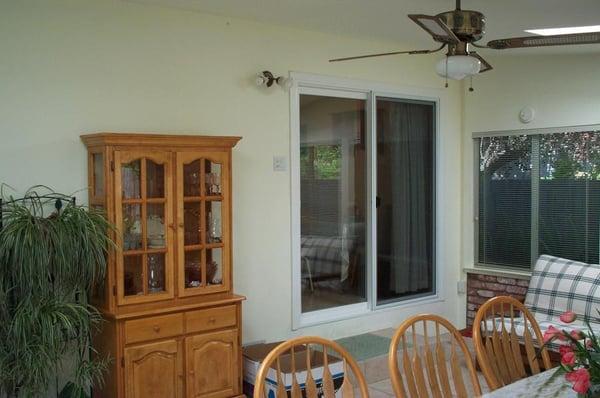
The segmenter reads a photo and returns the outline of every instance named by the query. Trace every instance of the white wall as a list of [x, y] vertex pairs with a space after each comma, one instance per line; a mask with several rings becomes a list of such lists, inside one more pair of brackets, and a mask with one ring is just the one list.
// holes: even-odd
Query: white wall
[[[463, 147], [463, 255], [465, 267], [472, 267], [474, 262], [473, 233], [473, 188], [474, 164], [472, 132], [525, 129], [583, 125], [600, 124], [600, 54], [572, 54], [560, 56], [522, 56], [487, 57], [495, 69], [474, 79], [475, 92], [465, 91], [464, 105], [465, 109]], [[536, 109], [535, 120], [527, 124], [520, 123], [518, 116], [519, 112], [525, 105]]]
[[438, 88], [444, 104], [441, 121], [440, 190], [444, 210], [440, 215], [441, 270], [447, 294], [445, 302], [384, 311], [367, 317], [328, 324], [297, 332], [336, 337], [397, 325], [409, 314], [424, 312], [442, 313], [453, 321], [463, 320], [463, 309], [459, 308], [455, 291], [460, 268], [461, 156], [461, 89], [457, 83], [443, 90], [443, 81], [434, 75], [435, 56], [394, 57], [346, 63], [328, 64], [329, 57], [407, 47], [393, 43], [375, 43], [206, 15], [186, 11], [111, 0], [1, 0], [0, 7], [0, 179], [20, 192], [35, 184], [45, 184], [67, 193], [86, 187], [85, 149], [78, 139], [81, 133], [99, 131], [140, 131], [170, 133], [192, 132], [219, 135], [240, 135], [245, 137], [234, 150], [234, 284], [236, 292], [247, 296], [243, 311], [244, 341], [283, 339], [291, 336], [290, 174], [272, 171], [272, 156], [290, 154], [289, 95], [278, 87], [263, 91], [253, 85], [253, 74], [266, 68], [283, 75], [292, 70], [380, 81], [398, 85]]

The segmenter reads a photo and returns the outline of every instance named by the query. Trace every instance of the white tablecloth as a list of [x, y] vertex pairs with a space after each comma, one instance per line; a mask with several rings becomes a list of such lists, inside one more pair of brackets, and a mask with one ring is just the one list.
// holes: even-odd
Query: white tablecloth
[[572, 389], [570, 383], [565, 381], [564, 374], [556, 376], [553, 380], [549, 380], [551, 376], [555, 373], [556, 369], [551, 369], [536, 375], [518, 381], [489, 393], [483, 395], [484, 398], [498, 398], [503, 397], [518, 398], [522, 397], [526, 398], [530, 398], [534, 397], [539, 398], [559, 397], [563, 398], [576, 398], [577, 394]]

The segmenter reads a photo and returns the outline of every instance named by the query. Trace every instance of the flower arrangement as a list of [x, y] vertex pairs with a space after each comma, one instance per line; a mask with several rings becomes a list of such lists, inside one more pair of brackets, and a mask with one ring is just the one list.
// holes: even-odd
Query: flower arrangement
[[[579, 397], [600, 397], [600, 340], [595, 334], [588, 321], [586, 320], [588, 328], [587, 332], [577, 329], [572, 329], [568, 331], [551, 326], [546, 330], [543, 336], [544, 346], [556, 341], [560, 344], [561, 363], [555, 375], [564, 374], [567, 381], [572, 384], [572, 389], [577, 392]], [[577, 314], [571, 311], [567, 311], [560, 316], [561, 323], [570, 324], [576, 320]]]

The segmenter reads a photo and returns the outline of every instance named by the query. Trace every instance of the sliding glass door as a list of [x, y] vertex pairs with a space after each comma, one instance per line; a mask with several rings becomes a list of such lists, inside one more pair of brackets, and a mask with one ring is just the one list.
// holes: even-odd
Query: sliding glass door
[[435, 269], [434, 265], [435, 199], [435, 103], [378, 97], [376, 101], [377, 117], [376, 131], [377, 143], [376, 157], [377, 177], [376, 185], [377, 243], [377, 304], [384, 304], [405, 298], [434, 293]]
[[294, 165], [297, 180], [294, 195], [297, 202], [295, 248], [295, 283], [297, 306], [295, 311], [317, 322], [335, 318], [354, 314], [367, 312], [400, 301], [435, 294], [435, 210], [436, 128], [437, 102], [379, 96], [370, 91], [360, 92], [328, 89], [306, 88], [299, 89], [297, 99], [298, 112], [297, 141]]
[[300, 219], [301, 237], [301, 261], [302, 313], [363, 302], [366, 301], [365, 256], [366, 184], [365, 140], [366, 122], [365, 117], [366, 99], [345, 98], [302, 94], [300, 98], [300, 185], [301, 211]]

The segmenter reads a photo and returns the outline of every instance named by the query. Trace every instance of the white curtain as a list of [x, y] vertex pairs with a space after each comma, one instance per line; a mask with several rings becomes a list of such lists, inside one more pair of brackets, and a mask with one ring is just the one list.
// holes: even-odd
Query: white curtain
[[389, 171], [391, 178], [391, 215], [390, 226], [391, 262], [389, 286], [391, 292], [399, 295], [431, 288], [432, 280], [432, 220], [433, 203], [432, 176], [433, 165], [432, 146], [435, 141], [432, 136], [433, 128], [433, 114], [431, 105], [395, 102], [388, 109], [384, 135], [384, 149], [388, 165], [392, 166]]

